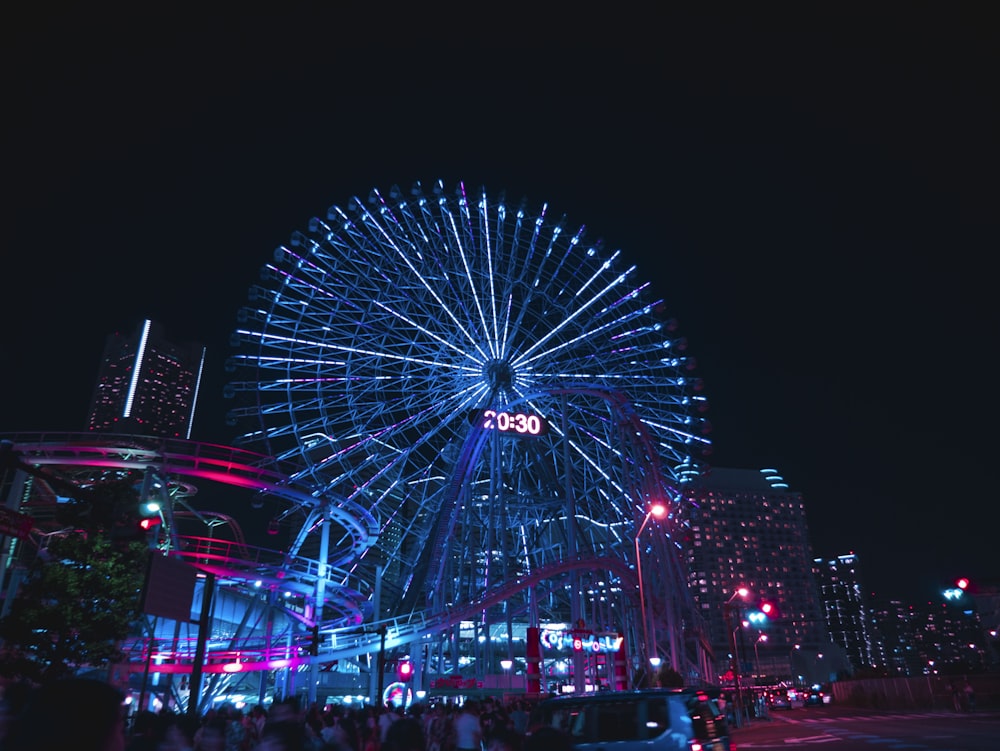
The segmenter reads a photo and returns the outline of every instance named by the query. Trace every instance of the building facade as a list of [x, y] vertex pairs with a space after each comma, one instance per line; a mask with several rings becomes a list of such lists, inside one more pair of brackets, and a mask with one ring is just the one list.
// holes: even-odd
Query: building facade
[[990, 634], [984, 628], [975, 604], [968, 597], [954, 601], [944, 600], [913, 605], [894, 600], [876, 603], [872, 610], [872, 620], [879, 636], [875, 653], [883, 662], [875, 667], [891, 675], [959, 675], [982, 672], [991, 664], [993, 648]]
[[[816, 581], [812, 574], [812, 555], [802, 494], [790, 490], [776, 471], [714, 468], [687, 486], [690, 529], [685, 545], [690, 589], [706, 622], [720, 678], [725, 682], [735, 646], [737, 667], [742, 676], [758, 683], [800, 679], [821, 682], [842, 669], [840, 658], [827, 633]], [[757, 614], [764, 601], [776, 608], [764, 619]], [[734, 593], [744, 586], [749, 591], [744, 598]]]
[[166, 339], [160, 326], [147, 319], [131, 334], [113, 333], [107, 337], [89, 410], [86, 429], [93, 431], [190, 439], [204, 363], [205, 347], [196, 343], [174, 343]]
[[876, 662], [873, 644], [871, 621], [862, 582], [860, 562], [854, 552], [831, 559], [816, 558], [812, 564], [819, 590], [827, 628], [832, 640], [844, 649], [851, 664], [852, 671], [874, 666]]

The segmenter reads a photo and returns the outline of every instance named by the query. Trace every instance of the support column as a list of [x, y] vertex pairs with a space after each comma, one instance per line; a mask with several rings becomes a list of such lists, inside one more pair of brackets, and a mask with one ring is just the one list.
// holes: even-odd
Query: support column
[[623, 691], [628, 689], [628, 651], [626, 648], [625, 637], [623, 633], [619, 632], [618, 637], [620, 640], [619, 650], [614, 653], [614, 671], [613, 690], [618, 691]]
[[[325, 595], [328, 565], [330, 524], [329, 520], [325, 518], [321, 521], [320, 538], [320, 547], [316, 585], [314, 593], [314, 604], [313, 621], [315, 625], [313, 632], [314, 639], [318, 639], [318, 629], [323, 622]], [[317, 700], [317, 690], [320, 668], [319, 661], [314, 658], [319, 649], [319, 644], [311, 642], [311, 653], [312, 659], [310, 667], [310, 683], [308, 689], [308, 701], [310, 705], [315, 704]]]
[[188, 716], [198, 719], [201, 696], [202, 668], [205, 661], [207, 642], [211, 625], [211, 613], [215, 582], [215, 575], [211, 573], [205, 573], [205, 578], [194, 661], [189, 685]]
[[529, 696], [541, 696], [541, 654], [540, 629], [536, 626], [529, 626], [526, 631], [526, 691]]

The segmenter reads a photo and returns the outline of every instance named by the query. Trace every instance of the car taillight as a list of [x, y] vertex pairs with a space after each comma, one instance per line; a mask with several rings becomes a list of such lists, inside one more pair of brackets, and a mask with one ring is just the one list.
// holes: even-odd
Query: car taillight
[[703, 751], [703, 747], [702, 744], [694, 740], [691, 744], [691, 751]]

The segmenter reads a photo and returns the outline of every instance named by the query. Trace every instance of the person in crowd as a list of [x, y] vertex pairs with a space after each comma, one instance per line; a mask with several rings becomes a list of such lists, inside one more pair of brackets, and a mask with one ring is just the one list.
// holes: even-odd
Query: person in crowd
[[453, 719], [454, 744], [456, 751], [481, 751], [483, 733], [480, 721], [480, 704], [475, 700], [470, 699], [464, 703], [461, 710]]
[[155, 712], [148, 710], [139, 710], [132, 719], [130, 736], [126, 744], [126, 751], [158, 751], [162, 733], [165, 724]]
[[975, 711], [976, 705], [975, 691], [968, 679], [965, 679], [962, 690], [965, 698], [964, 705], [966, 711]]
[[394, 705], [390, 704], [386, 704], [381, 710], [377, 718], [377, 722], [379, 734], [379, 743], [384, 744], [386, 739], [389, 727], [395, 722], [400, 719], [400, 715]]
[[509, 714], [512, 729], [518, 734], [523, 736], [527, 730], [529, 718], [529, 714], [527, 704], [522, 700], [515, 700]]
[[486, 739], [485, 744], [486, 751], [522, 751], [524, 737], [509, 727], [505, 726], [500, 726], [493, 729]]
[[422, 724], [416, 717], [401, 717], [390, 725], [387, 731], [385, 740], [382, 744], [381, 751], [425, 751], [426, 746]]
[[250, 720], [253, 727], [252, 733], [254, 740], [254, 745], [259, 740], [263, 732], [263, 729], [267, 719], [267, 711], [263, 705], [257, 703], [253, 708], [249, 714]]
[[118, 689], [103, 681], [81, 678], [70, 678], [55, 681], [33, 690], [18, 713], [10, 719], [7, 735], [3, 742], [3, 751], [123, 751], [125, 747], [123, 695]]
[[205, 716], [193, 739], [193, 751], [227, 751], [226, 742], [227, 719], [223, 713], [214, 712]]
[[320, 738], [322, 742], [324, 751], [359, 751], [352, 742], [343, 711], [338, 707], [331, 707], [322, 714], [322, 727], [320, 731]]
[[427, 740], [427, 751], [449, 751], [449, 741], [452, 731], [450, 713], [445, 705], [438, 704], [431, 707], [423, 716], [425, 731], [425, 736]]
[[573, 751], [572, 737], [566, 732], [550, 726], [542, 726], [532, 730], [524, 739], [523, 751]]
[[272, 704], [257, 747], [258, 751], [309, 751], [309, 746], [307, 742], [306, 725], [300, 710], [300, 705], [297, 697], [288, 697]]
[[378, 727], [372, 722], [366, 722], [359, 726], [360, 734], [360, 741], [361, 751], [379, 751]]

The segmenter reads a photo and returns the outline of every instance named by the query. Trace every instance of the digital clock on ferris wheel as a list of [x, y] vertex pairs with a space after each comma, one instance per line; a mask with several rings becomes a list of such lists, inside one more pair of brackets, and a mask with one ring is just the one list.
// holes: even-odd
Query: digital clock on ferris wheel
[[479, 412], [478, 421], [479, 426], [486, 430], [495, 430], [504, 434], [523, 436], [537, 436], [544, 435], [547, 431], [547, 422], [537, 414], [522, 412], [510, 412], [487, 409]]

